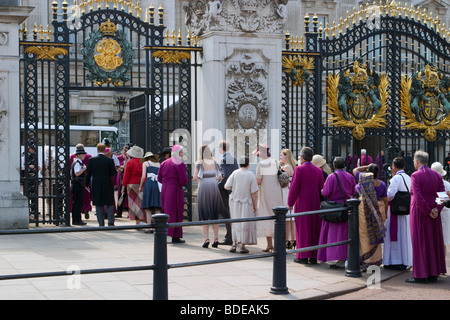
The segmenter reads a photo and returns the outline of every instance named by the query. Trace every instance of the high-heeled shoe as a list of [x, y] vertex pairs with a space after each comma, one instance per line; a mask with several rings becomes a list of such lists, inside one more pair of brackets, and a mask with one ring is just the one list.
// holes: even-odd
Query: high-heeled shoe
[[217, 248], [219, 244], [219, 242], [217, 238], [216, 238], [211, 246], [215, 248]]
[[207, 238], [202, 246], [204, 248], [208, 248], [208, 247], [210, 243], [209, 238], [208, 240]]
[[292, 247], [291, 242], [288, 240], [286, 240], [286, 247], [287, 249], [291, 249]]

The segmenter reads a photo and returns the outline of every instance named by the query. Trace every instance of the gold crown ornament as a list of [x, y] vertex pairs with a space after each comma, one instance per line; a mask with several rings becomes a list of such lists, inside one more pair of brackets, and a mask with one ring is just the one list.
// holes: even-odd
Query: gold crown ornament
[[103, 35], [106, 36], [114, 36], [114, 35], [117, 30], [117, 26], [108, 19], [107, 22], [102, 23], [99, 28]]

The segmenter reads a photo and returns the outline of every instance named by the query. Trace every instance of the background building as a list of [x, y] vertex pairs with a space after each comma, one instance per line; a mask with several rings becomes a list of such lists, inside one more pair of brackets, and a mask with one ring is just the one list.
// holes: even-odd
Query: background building
[[[287, 19], [285, 26], [285, 31], [300, 39], [304, 32], [304, 15], [318, 15], [320, 25], [324, 28], [328, 25], [333, 27], [333, 22], [339, 23], [340, 19], [343, 19], [361, 6], [372, 5], [373, 1], [357, 1], [345, 0], [341, 1], [305, 0], [288, 0], [286, 6]], [[72, 90], [70, 94], [70, 120], [71, 124], [106, 126], [110, 125], [110, 120], [119, 119], [120, 115], [116, 101], [119, 96], [125, 94], [121, 92], [114, 92], [106, 91], [102, 92], [76, 91]], [[169, 32], [181, 33], [184, 40], [188, 32], [186, 28], [186, 14], [184, 7], [190, 3], [185, 0], [160, 0], [159, 4], [151, 0], [141, 0], [140, 4], [142, 8], [147, 8], [153, 5], [157, 8], [161, 5], [164, 9], [164, 24]], [[27, 28], [31, 31], [35, 23], [38, 29], [42, 25], [44, 29], [51, 23], [52, 11], [52, 3], [56, 0], [21, 0], [19, 4], [25, 6], [31, 6], [35, 8], [26, 21]], [[442, 24], [450, 25], [449, 2], [436, 0], [410, 1], [400, 2], [400, 6], [425, 8], [430, 15], [438, 17]], [[118, 129], [120, 145], [127, 144], [130, 135], [128, 105], [121, 121], [114, 124]], [[76, 24], [80, 9], [79, 4], [84, 1], [67, 0], [69, 7], [69, 20]], [[125, 3], [126, 9], [126, 1], [109, 1], [110, 7], [115, 3]], [[136, 95], [130, 92], [124, 96], [128, 99]], [[198, 2], [204, 5], [211, 1], [202, 0]], [[135, 47], [141, 45], [134, 42]], [[82, 68], [78, 68], [81, 73]], [[101, 1], [103, 6], [106, 4]]]

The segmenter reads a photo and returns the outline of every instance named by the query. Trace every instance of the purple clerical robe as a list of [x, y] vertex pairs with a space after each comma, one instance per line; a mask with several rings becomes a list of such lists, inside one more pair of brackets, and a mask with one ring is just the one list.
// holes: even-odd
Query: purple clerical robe
[[[348, 222], [336, 223], [331, 223], [326, 221], [322, 221], [319, 243], [320, 245], [324, 244], [337, 242], [347, 240], [348, 238]], [[347, 260], [348, 250], [348, 245], [343, 245], [320, 249], [319, 248], [317, 259], [324, 262], [338, 260]], [[322, 190], [322, 196], [331, 201], [344, 202], [337, 180], [336, 175], [333, 173], [327, 177]], [[349, 173], [341, 169], [335, 171], [338, 175], [344, 196], [346, 200], [352, 198], [355, 193], [355, 178]]]
[[[184, 197], [183, 186], [187, 185], [188, 181], [186, 166], [183, 162], [174, 162], [172, 157], [162, 162], [158, 172], [158, 181], [162, 184], [161, 197], [161, 212], [169, 215], [169, 219], [168, 223], [183, 222], [184, 202]], [[172, 237], [178, 238], [182, 238], [182, 229], [180, 226], [175, 228], [169, 228], [167, 234]]]
[[440, 213], [442, 206], [436, 204], [435, 200], [437, 196], [435, 192], [445, 191], [442, 176], [425, 165], [411, 175], [411, 199], [410, 222], [413, 256], [413, 278], [427, 278], [431, 276], [438, 276], [442, 273], [446, 273], [445, 250], [443, 239], [442, 223], [440, 214], [434, 219], [429, 215], [432, 209], [436, 207]]
[[[288, 207], [294, 207], [294, 213], [318, 210], [320, 209], [320, 193], [324, 183], [322, 169], [315, 166], [310, 162], [305, 162], [301, 165], [296, 167], [292, 178], [288, 196]], [[303, 216], [295, 217], [296, 233], [296, 242], [297, 248], [301, 248], [318, 245], [319, 240], [320, 231], [321, 225], [321, 220], [318, 215], [309, 215]], [[317, 250], [297, 254], [297, 259], [306, 258], [317, 258]]]

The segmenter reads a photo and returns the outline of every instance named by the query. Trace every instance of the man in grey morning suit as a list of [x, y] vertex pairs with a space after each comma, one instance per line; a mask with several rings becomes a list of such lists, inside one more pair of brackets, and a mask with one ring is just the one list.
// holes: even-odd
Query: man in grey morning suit
[[[239, 168], [237, 161], [229, 152], [229, 143], [224, 140], [219, 142], [218, 148], [220, 153], [223, 154], [223, 158], [221, 161], [220, 166], [222, 173], [223, 178], [218, 185], [222, 198], [224, 204], [226, 208], [224, 219], [230, 219], [229, 204], [229, 197], [230, 191], [223, 188], [224, 187], [228, 178], [234, 170]], [[232, 245], [231, 223], [226, 223], [226, 233], [224, 241], [219, 244], [223, 245]]]

